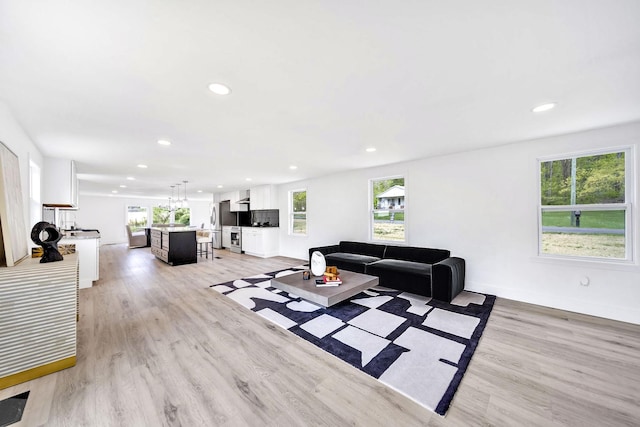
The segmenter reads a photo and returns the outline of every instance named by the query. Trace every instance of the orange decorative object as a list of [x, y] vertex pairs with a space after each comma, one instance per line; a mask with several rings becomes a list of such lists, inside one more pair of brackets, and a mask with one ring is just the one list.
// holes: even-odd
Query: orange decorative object
[[333, 266], [327, 266], [325, 271], [324, 276], [328, 278], [337, 278], [339, 274], [337, 267]]

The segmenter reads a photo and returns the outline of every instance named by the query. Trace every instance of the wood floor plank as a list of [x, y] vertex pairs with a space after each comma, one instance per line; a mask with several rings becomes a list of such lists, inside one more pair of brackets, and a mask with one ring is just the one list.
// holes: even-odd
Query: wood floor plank
[[342, 425], [463, 426], [512, 425], [557, 426], [573, 425], [602, 426], [631, 426], [640, 424], [640, 410], [636, 399], [640, 394], [640, 326], [607, 320], [498, 298], [484, 334], [446, 417], [438, 416], [358, 370], [212, 290], [209, 285], [303, 264], [302, 260], [280, 257], [265, 259], [216, 250], [217, 259], [200, 258], [197, 264], [171, 267], [155, 259], [148, 248], [129, 249], [124, 245], [110, 245], [101, 247], [101, 278], [92, 288], [80, 290], [80, 320], [78, 324], [78, 362], [75, 367], [0, 391], [0, 399], [31, 390], [23, 421], [14, 426], [259, 426], [331, 426]]

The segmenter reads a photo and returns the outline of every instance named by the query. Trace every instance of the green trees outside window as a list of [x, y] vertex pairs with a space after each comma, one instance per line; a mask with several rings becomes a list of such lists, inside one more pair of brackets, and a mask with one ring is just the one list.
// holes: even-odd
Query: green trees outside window
[[540, 253], [545, 254], [578, 257], [591, 257], [607, 259], [629, 259], [630, 251], [626, 228], [630, 210], [626, 194], [628, 190], [627, 150], [605, 153], [570, 157], [540, 162]]
[[180, 208], [175, 210], [175, 223], [181, 224], [187, 226], [191, 225], [190, 224], [190, 209], [188, 208]]
[[306, 190], [291, 191], [290, 221], [290, 233], [296, 235], [307, 235], [307, 194]]
[[[171, 220], [171, 211], [168, 209], [163, 207], [155, 206], [152, 211], [153, 211], [153, 224], [169, 224]], [[190, 225], [190, 208], [179, 208], [174, 211], [174, 223], [181, 224], [186, 226]]]
[[170, 210], [162, 207], [156, 206], [154, 206], [152, 210], [153, 212], [153, 219], [152, 223], [155, 224], [168, 224], [170, 221], [170, 214], [171, 214]]
[[541, 202], [542, 206], [557, 205], [625, 203], [625, 152], [613, 153], [541, 162]]

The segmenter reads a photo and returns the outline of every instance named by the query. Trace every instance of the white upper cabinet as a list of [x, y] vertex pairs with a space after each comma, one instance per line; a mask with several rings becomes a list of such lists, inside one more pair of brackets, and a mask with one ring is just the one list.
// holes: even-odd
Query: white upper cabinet
[[241, 212], [249, 210], [249, 204], [245, 203], [237, 203], [239, 200], [247, 197], [247, 190], [241, 191], [234, 191], [230, 192], [222, 193], [220, 197], [220, 201], [224, 201], [229, 200], [230, 202], [230, 212]]
[[78, 207], [78, 182], [75, 162], [71, 160], [51, 158], [45, 158], [44, 163], [42, 185], [42, 203], [46, 205], [54, 205], [55, 207], [74, 208]]
[[251, 201], [250, 204], [251, 210], [255, 210], [278, 209], [277, 191], [277, 187], [274, 185], [261, 185], [263, 186], [252, 187], [250, 190], [250, 197]]

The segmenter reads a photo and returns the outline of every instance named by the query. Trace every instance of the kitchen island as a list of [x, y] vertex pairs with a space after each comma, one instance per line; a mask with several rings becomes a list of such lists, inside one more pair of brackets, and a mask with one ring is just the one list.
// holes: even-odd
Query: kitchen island
[[64, 237], [60, 240], [59, 244], [74, 244], [79, 258], [79, 288], [88, 288], [92, 287], [94, 281], [99, 280], [99, 263], [100, 233], [96, 231], [70, 230], [63, 231]]
[[193, 263], [197, 263], [196, 233], [196, 229], [191, 227], [151, 227], [151, 253], [161, 260], [173, 266]]

